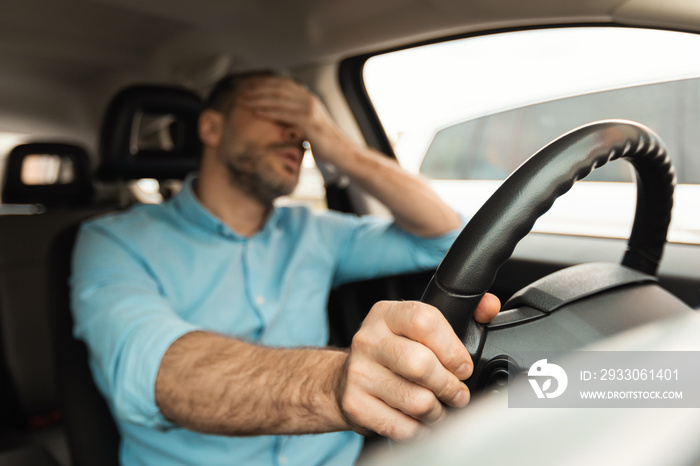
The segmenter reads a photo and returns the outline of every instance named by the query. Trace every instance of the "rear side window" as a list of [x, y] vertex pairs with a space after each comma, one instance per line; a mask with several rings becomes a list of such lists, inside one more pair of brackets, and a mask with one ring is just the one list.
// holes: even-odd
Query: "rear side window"
[[[509, 174], [536, 151], [555, 138], [579, 126], [602, 119], [629, 119], [651, 127], [665, 142], [675, 166], [679, 183], [669, 241], [700, 244], [700, 217], [694, 212], [700, 204], [700, 158], [696, 150], [700, 145], [700, 57], [687, 52], [700, 48], [700, 36], [676, 32], [623, 28], [559, 28], [510, 32], [462, 39], [371, 57], [363, 69], [366, 88], [402, 166], [426, 177], [449, 204], [466, 215], [472, 215]], [[632, 183], [634, 171], [622, 160], [598, 169], [564, 196], [536, 224], [534, 230], [542, 232], [627, 238], [633, 220], [636, 191]]]
[[[641, 122], [662, 136], [673, 159], [679, 184], [700, 184], [700, 159], [695, 152], [700, 139], [692, 128], [700, 128], [700, 79], [688, 79], [588, 94], [524, 107], [455, 124], [437, 131], [420, 165], [420, 173], [434, 179], [502, 179], [520, 165], [523, 153], [534, 153], [553, 139], [576, 127], [614, 115], [618, 118]], [[587, 181], [631, 181], [631, 172], [626, 164], [613, 163], [594, 171], [587, 177]]]

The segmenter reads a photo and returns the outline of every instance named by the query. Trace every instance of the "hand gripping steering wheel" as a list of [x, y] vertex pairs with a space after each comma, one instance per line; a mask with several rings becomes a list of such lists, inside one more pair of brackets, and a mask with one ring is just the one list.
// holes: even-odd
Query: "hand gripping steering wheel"
[[[543, 317], [555, 317], [564, 304], [589, 297], [597, 291], [653, 280], [662, 254], [672, 209], [675, 175], [664, 145], [653, 131], [637, 123], [620, 120], [607, 120], [583, 126], [563, 135], [540, 150], [510, 175], [467, 224], [443, 260], [423, 294], [422, 301], [434, 305], [444, 314], [459, 337], [463, 339], [474, 360], [477, 379], [478, 359], [484, 353], [489, 327], [475, 323], [472, 318], [478, 302], [492, 284], [499, 269], [511, 255], [518, 242], [530, 231], [537, 219], [549, 209], [557, 198], [569, 190], [574, 182], [585, 177], [594, 169], [619, 158], [627, 160], [634, 166], [637, 176], [637, 203], [634, 223], [622, 265], [612, 272], [607, 268], [590, 285], [583, 283], [580, 296], [567, 296], [563, 301], [555, 296], [558, 305], [553, 307], [526, 300], [519, 303], [528, 318], [509, 318], [505, 326], [511, 328], [510, 340], [517, 346], [518, 332], [513, 333], [512, 327]], [[548, 295], [571, 294], [567, 284], [559, 285], [556, 273], [544, 278]], [[601, 285], [601, 277], [610, 276], [610, 283]], [[570, 281], [571, 272], [561, 279]], [[530, 293], [523, 294], [542, 294], [542, 290]]]

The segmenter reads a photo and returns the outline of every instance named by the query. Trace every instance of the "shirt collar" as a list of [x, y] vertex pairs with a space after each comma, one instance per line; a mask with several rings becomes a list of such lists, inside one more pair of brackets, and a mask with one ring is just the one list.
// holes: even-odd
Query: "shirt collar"
[[[199, 181], [198, 173], [191, 173], [187, 177], [180, 192], [173, 199], [174, 208], [179, 211], [186, 220], [205, 230], [215, 234], [238, 240], [244, 240], [247, 238], [234, 231], [206, 208], [199, 200], [195, 192], [196, 183]], [[277, 225], [282, 214], [282, 209], [273, 207], [262, 230], [252, 237], [261, 236], [266, 237]]]

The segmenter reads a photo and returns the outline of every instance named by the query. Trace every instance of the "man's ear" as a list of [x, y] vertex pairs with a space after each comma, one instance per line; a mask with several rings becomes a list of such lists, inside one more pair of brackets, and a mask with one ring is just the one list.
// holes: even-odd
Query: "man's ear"
[[211, 147], [218, 147], [221, 141], [223, 131], [224, 119], [222, 113], [211, 109], [204, 109], [199, 117], [198, 126], [199, 136], [204, 146]]

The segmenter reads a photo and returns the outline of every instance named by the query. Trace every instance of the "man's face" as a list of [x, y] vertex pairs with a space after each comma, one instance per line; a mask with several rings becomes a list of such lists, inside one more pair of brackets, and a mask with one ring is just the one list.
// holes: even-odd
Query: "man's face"
[[235, 185], [264, 203], [269, 204], [279, 196], [290, 194], [294, 189], [298, 181], [302, 159], [305, 151], [303, 145], [303, 136], [298, 129], [258, 117], [247, 109], [239, 105], [235, 105], [225, 119], [222, 136], [217, 155], [229, 172], [231, 180]]

